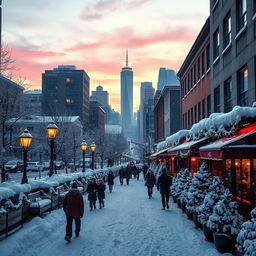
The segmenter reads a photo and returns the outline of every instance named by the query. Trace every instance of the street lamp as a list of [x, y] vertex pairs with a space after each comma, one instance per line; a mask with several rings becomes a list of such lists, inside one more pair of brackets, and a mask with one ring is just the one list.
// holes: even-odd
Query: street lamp
[[90, 147], [90, 148], [92, 152], [92, 170], [94, 170], [94, 153], [96, 149], [96, 144], [93, 142]]
[[50, 147], [51, 151], [50, 158], [50, 165], [49, 176], [52, 176], [54, 172], [53, 173], [54, 157], [54, 139], [56, 138], [58, 131], [58, 127], [53, 123], [55, 122], [51, 122], [47, 127], [47, 133], [48, 137], [50, 140]]
[[24, 161], [23, 159], [24, 165], [23, 176], [21, 181], [21, 185], [22, 184], [28, 183], [27, 172], [27, 156], [28, 148], [30, 147], [32, 140], [33, 137], [32, 136], [29, 132], [28, 129], [23, 130], [25, 131], [19, 136], [20, 145], [24, 148], [23, 149]]
[[87, 148], [87, 145], [85, 141], [83, 140], [80, 146], [83, 153], [83, 167], [82, 172], [85, 172], [85, 152]]

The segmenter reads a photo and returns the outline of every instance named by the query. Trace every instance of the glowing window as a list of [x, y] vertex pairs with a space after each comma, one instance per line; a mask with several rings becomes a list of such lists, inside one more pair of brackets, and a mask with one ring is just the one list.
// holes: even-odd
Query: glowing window
[[71, 82], [71, 78], [66, 78], [66, 82], [69, 83]]

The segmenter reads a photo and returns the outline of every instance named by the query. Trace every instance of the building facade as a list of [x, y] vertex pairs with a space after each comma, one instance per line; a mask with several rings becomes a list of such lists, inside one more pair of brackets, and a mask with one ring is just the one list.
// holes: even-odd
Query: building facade
[[96, 129], [100, 130], [100, 131], [104, 132], [105, 122], [105, 112], [101, 106], [101, 105], [99, 102], [95, 101], [90, 101], [89, 114], [90, 112], [89, 118], [90, 116], [89, 123], [89, 128], [92, 132], [93, 131]]
[[46, 70], [42, 75], [42, 112], [44, 115], [57, 116], [80, 116], [80, 117], [86, 130], [89, 125], [89, 84], [90, 82], [89, 77], [84, 70], [77, 70], [75, 66], [57, 66], [59, 67], [52, 70]]
[[34, 90], [32, 91], [25, 91], [23, 95], [23, 105], [24, 111], [26, 114], [33, 115], [41, 115], [42, 105], [42, 91], [40, 90]]
[[178, 73], [179, 78], [181, 83], [181, 102], [182, 124], [182, 129], [190, 129], [193, 124], [204, 118], [209, 116], [211, 112], [211, 99], [210, 62], [210, 18], [208, 18], [205, 23], [193, 45], [181, 67]]
[[121, 75], [121, 122], [124, 134], [126, 135], [129, 130], [129, 128], [132, 124], [133, 110], [133, 73], [132, 69], [128, 65], [128, 53], [126, 53], [126, 66], [122, 68]]
[[210, 0], [210, 32], [211, 54], [211, 96], [213, 104], [211, 105], [212, 112], [229, 112], [235, 105], [246, 106], [251, 106], [256, 98], [256, 63], [256, 0], [238, 0], [234, 1], [214, 0]]
[[181, 126], [181, 122], [180, 97], [180, 86], [175, 85], [173, 86], [165, 86], [161, 93], [161, 94], [154, 108], [154, 130], [155, 144], [163, 140], [167, 137], [180, 130]]

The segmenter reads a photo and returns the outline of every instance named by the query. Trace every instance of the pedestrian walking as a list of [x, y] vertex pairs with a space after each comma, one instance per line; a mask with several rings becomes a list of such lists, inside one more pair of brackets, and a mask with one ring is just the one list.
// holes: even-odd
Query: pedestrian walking
[[129, 180], [131, 179], [132, 175], [132, 169], [130, 164], [129, 163], [125, 169], [125, 172], [126, 184], [129, 185]]
[[125, 170], [123, 166], [122, 166], [119, 171], [119, 176], [120, 184], [123, 185], [123, 180], [125, 177]]
[[81, 218], [83, 217], [84, 211], [84, 203], [82, 195], [78, 189], [77, 188], [77, 184], [74, 182], [72, 185], [72, 187], [69, 192], [68, 192], [64, 198], [63, 203], [63, 209], [66, 215], [66, 222], [67, 220], [66, 227], [66, 234], [64, 238], [67, 242], [71, 243], [72, 231], [72, 224], [74, 219], [75, 221], [75, 231], [76, 237], [78, 237], [80, 232], [81, 222]]
[[93, 178], [90, 183], [89, 183], [87, 187], [88, 199], [90, 203], [90, 211], [93, 211], [91, 210], [96, 209], [97, 192], [98, 187], [96, 183], [95, 178]]
[[107, 182], [109, 187], [109, 192], [112, 193], [114, 183], [114, 179], [115, 177], [112, 171], [111, 170], [108, 174], [107, 178]]
[[143, 169], [143, 173], [144, 179], [145, 181], [145, 177], [148, 170], [148, 167], [145, 163], [142, 168]]
[[162, 198], [162, 204], [163, 208], [161, 209], [165, 210], [165, 208], [169, 209], [169, 203], [170, 191], [170, 187], [172, 183], [171, 177], [168, 174], [167, 176], [167, 172], [166, 168], [164, 168], [162, 169], [162, 173], [159, 177], [157, 182], [157, 186], [158, 192], [160, 189], [160, 193]]
[[104, 183], [103, 179], [100, 179], [99, 182], [97, 189], [97, 193], [99, 202], [99, 206], [100, 210], [102, 208], [104, 208], [104, 207], [105, 191], [106, 187]]
[[152, 198], [153, 188], [156, 182], [156, 179], [154, 174], [151, 169], [148, 169], [148, 171], [146, 175], [145, 176], [145, 181], [146, 179], [145, 185], [147, 186], [149, 199]]

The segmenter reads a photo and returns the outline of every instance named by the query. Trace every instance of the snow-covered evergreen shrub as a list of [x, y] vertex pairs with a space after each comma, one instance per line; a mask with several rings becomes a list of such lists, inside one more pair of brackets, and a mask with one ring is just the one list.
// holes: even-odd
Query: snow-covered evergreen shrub
[[247, 221], [248, 222], [243, 223], [242, 228], [239, 233], [237, 239], [237, 243], [238, 243], [237, 247], [238, 251], [244, 255], [245, 256], [256, 256], [256, 208], [251, 211], [251, 220]]
[[198, 172], [194, 174], [189, 190], [187, 194], [187, 203], [186, 207], [188, 211], [192, 212], [196, 212], [198, 206], [199, 207], [203, 202], [204, 198], [208, 191], [210, 186], [211, 182], [210, 174], [206, 168], [206, 163], [203, 162], [200, 167]]
[[237, 208], [238, 207], [237, 202], [232, 201], [232, 195], [229, 191], [228, 188], [223, 195], [223, 198], [219, 201], [217, 203], [214, 207], [213, 209], [213, 213], [209, 218], [206, 225], [209, 228], [214, 232], [220, 233], [224, 233], [229, 235], [232, 234], [237, 234], [240, 230], [242, 223], [242, 218], [240, 214], [238, 213]]
[[190, 171], [186, 168], [184, 169], [182, 168], [175, 176], [172, 183], [171, 189], [172, 195], [180, 199], [181, 199], [181, 196], [184, 191], [187, 184], [189, 175], [192, 175], [188, 172]]
[[208, 220], [209, 216], [211, 216], [213, 212], [213, 209], [217, 202], [222, 199], [223, 193], [224, 195], [225, 189], [223, 183], [220, 177], [216, 176], [212, 178], [212, 182], [209, 188], [209, 192], [206, 195], [203, 201], [202, 205], [201, 205], [197, 208], [198, 218], [199, 222], [202, 224], [206, 224], [206, 223]]
[[180, 197], [179, 197], [181, 201], [181, 203], [186, 203], [187, 205], [188, 197], [188, 192], [191, 185], [193, 176], [192, 175], [187, 168], [186, 170], [185, 168], [185, 176], [186, 178], [183, 189], [181, 192]]

